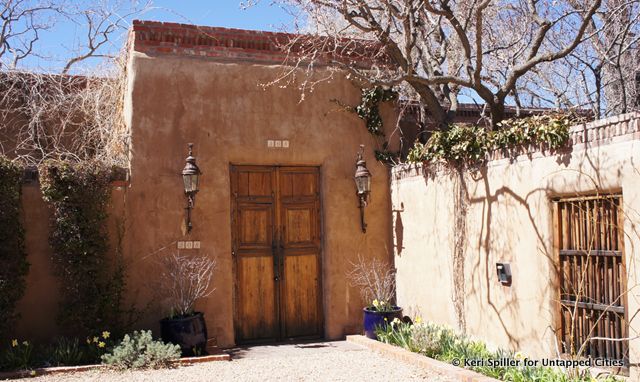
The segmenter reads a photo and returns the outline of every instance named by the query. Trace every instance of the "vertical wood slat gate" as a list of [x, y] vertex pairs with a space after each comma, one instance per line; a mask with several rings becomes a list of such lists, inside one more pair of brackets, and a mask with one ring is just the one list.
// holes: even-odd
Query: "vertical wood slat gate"
[[560, 303], [561, 305], [559, 338], [564, 352], [575, 354], [582, 348], [582, 355], [594, 358], [614, 359], [628, 361], [628, 341], [591, 340], [595, 337], [615, 339], [627, 338], [628, 326], [626, 316], [626, 274], [623, 244], [624, 240], [621, 206], [622, 199], [619, 194], [569, 199], [562, 199], [555, 201], [555, 235], [559, 258]]

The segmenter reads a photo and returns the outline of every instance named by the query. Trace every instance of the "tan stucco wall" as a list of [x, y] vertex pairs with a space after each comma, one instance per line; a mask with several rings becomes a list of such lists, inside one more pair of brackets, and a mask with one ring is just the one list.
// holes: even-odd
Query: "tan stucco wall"
[[[640, 173], [635, 155], [640, 149], [640, 138], [636, 134], [613, 143], [596, 145], [586, 149], [581, 145], [562, 155], [521, 155], [512, 163], [507, 159], [492, 161], [478, 172], [466, 174], [463, 185], [469, 194], [465, 251], [464, 275], [453, 272], [454, 224], [454, 196], [457, 192], [455, 175], [436, 170], [423, 175], [414, 169], [398, 168], [394, 170], [391, 188], [394, 223], [394, 244], [397, 273], [398, 304], [426, 319], [456, 327], [458, 322], [455, 312], [453, 280], [464, 277], [465, 293], [465, 316], [468, 333], [484, 340], [492, 346], [522, 351], [534, 357], [553, 356], [556, 352], [555, 328], [557, 307], [556, 302], [557, 282], [553, 266], [552, 198], [604, 191], [622, 191], [625, 219], [625, 247], [628, 277], [628, 317], [633, 317], [640, 307], [638, 284], [639, 277], [637, 251], [640, 246], [638, 231], [640, 204]], [[495, 262], [510, 262], [514, 281], [511, 287], [502, 286], [497, 280]], [[640, 344], [637, 339], [631, 342], [631, 364], [640, 360]], [[640, 328], [640, 323], [637, 317], [631, 323], [631, 336]]]
[[[355, 289], [349, 288], [345, 276], [349, 263], [359, 255], [389, 258], [391, 248], [389, 182], [388, 169], [374, 160], [372, 151], [373, 140], [355, 114], [344, 111], [332, 100], [336, 99], [348, 104], [358, 104], [360, 91], [344, 78], [338, 77], [329, 83], [318, 84], [300, 103], [301, 92], [295, 87], [259, 87], [282, 73], [282, 67], [242, 63], [222, 63], [211, 60], [168, 56], [150, 57], [140, 53], [132, 53], [129, 66], [129, 95], [126, 108], [132, 135], [131, 181], [127, 196], [126, 236], [125, 251], [130, 261], [130, 286], [139, 305], [152, 304], [139, 326], [157, 329], [159, 320], [168, 313], [163, 307], [162, 297], [154, 293], [154, 269], [157, 257], [175, 250], [177, 240], [201, 240], [201, 252], [218, 258], [213, 294], [197, 304], [197, 309], [205, 313], [210, 337], [216, 337], [220, 346], [234, 345], [233, 316], [233, 280], [231, 243], [229, 164], [282, 165], [308, 165], [321, 166], [322, 264], [325, 336], [331, 340], [357, 331], [362, 319], [360, 298]], [[190, 235], [184, 235], [184, 209], [186, 201], [183, 193], [180, 172], [184, 164], [188, 142], [193, 142], [198, 165], [203, 173], [192, 220], [194, 227]], [[366, 157], [368, 166], [373, 175], [372, 201], [366, 210], [368, 229], [366, 234], [361, 234], [354, 181], [355, 157], [359, 144], [367, 144]], [[289, 139], [289, 149], [267, 148], [267, 139]]]

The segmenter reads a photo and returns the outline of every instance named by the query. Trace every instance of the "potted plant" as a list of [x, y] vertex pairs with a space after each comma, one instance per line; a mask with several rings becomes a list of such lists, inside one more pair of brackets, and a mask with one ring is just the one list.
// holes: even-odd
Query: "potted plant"
[[162, 266], [161, 279], [161, 290], [170, 301], [171, 305], [170, 316], [161, 320], [161, 336], [164, 341], [180, 345], [183, 356], [189, 356], [206, 354], [207, 330], [203, 313], [195, 311], [195, 302], [210, 295], [214, 289], [210, 287], [216, 264], [216, 260], [204, 255], [186, 255], [174, 253], [161, 259]]
[[347, 275], [352, 285], [360, 288], [361, 295], [367, 305], [363, 309], [364, 314], [363, 321], [364, 332], [366, 337], [373, 339], [377, 339], [376, 334], [376, 328], [383, 327], [392, 322], [394, 318], [402, 319], [402, 309], [394, 304], [395, 293], [396, 289], [395, 270], [389, 263], [378, 259], [365, 260], [362, 256], [358, 256], [358, 262], [352, 264], [353, 268]]

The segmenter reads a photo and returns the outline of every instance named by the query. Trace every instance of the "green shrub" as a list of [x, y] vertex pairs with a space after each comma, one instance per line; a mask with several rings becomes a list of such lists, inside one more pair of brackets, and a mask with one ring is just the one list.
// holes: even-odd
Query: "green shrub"
[[[464, 365], [464, 360], [483, 360], [522, 359], [521, 354], [503, 350], [490, 351], [483, 342], [475, 341], [444, 326], [431, 323], [404, 323], [396, 319], [389, 325], [377, 329], [376, 333], [380, 341], [405, 348], [410, 351], [420, 353], [439, 360], [450, 363], [455, 360], [460, 360]], [[470, 369], [493, 378], [505, 381], [516, 382], [616, 382], [617, 378], [610, 376], [604, 376], [594, 380], [587, 370], [580, 371], [574, 370], [568, 373], [556, 368], [544, 367], [532, 367], [521, 365], [519, 366], [486, 365], [472, 366]]]
[[103, 363], [117, 369], [157, 368], [170, 366], [170, 361], [180, 358], [181, 353], [180, 345], [166, 344], [161, 341], [154, 341], [152, 337], [151, 331], [135, 331], [132, 335], [125, 335], [122, 341], [109, 353], [102, 356]]
[[25, 278], [29, 268], [24, 245], [24, 230], [20, 219], [21, 201], [21, 191], [23, 170], [3, 156], [0, 156], [0, 279], [0, 339], [8, 339], [10, 333], [6, 332], [16, 317], [15, 306], [17, 302], [23, 295], [26, 284]]
[[12, 339], [9, 344], [9, 346], [3, 346], [2, 350], [0, 350], [0, 370], [26, 370], [31, 368], [35, 365], [33, 346], [29, 341], [20, 341], [16, 339]]
[[77, 338], [72, 338], [63, 337], [59, 338], [47, 348], [44, 355], [46, 364], [53, 366], [69, 366], [80, 365], [84, 363], [87, 357], [85, 351]]

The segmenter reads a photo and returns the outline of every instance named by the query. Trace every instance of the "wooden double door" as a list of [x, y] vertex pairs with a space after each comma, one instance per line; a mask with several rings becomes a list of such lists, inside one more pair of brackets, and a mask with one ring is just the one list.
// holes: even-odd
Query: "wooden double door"
[[319, 168], [314, 167], [244, 166], [231, 166], [233, 256], [235, 264], [235, 334], [237, 343], [279, 341], [298, 338], [322, 338], [323, 327], [321, 285], [321, 264]]

